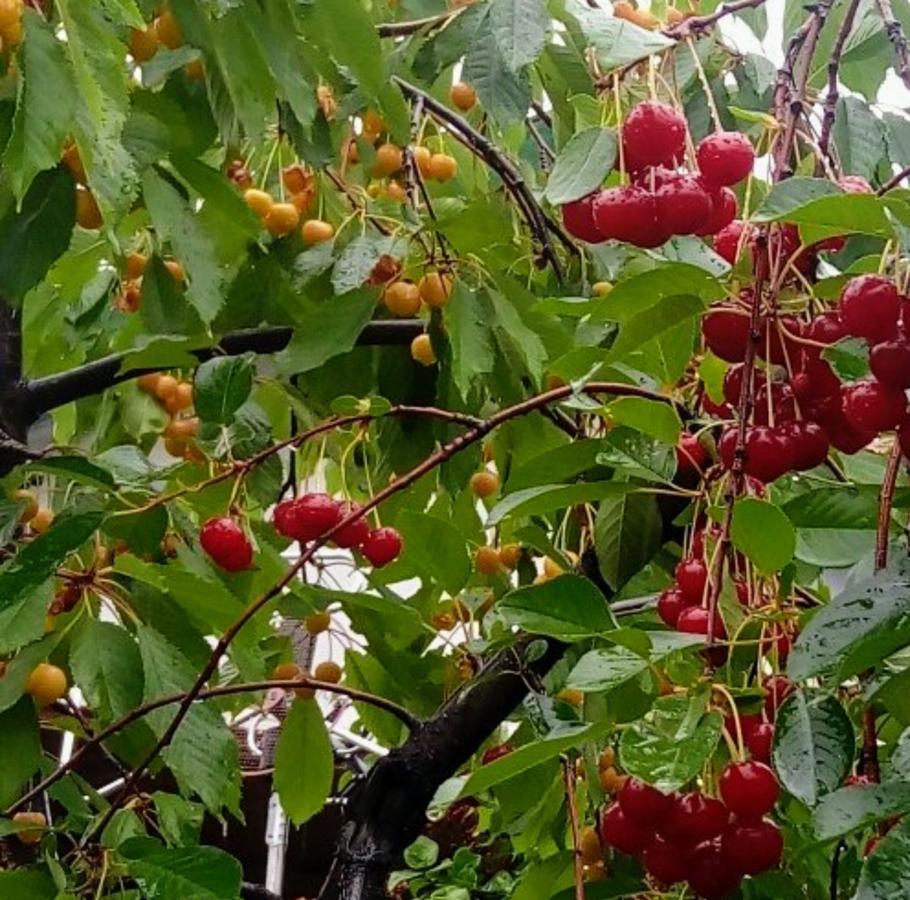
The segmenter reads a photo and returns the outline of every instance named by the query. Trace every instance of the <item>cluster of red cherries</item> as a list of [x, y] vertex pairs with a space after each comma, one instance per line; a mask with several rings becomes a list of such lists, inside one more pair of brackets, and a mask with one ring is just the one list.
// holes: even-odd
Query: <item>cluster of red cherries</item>
[[748, 139], [740, 132], [717, 132], [704, 138], [696, 147], [697, 174], [681, 170], [688, 134], [687, 123], [682, 114], [668, 105], [657, 101], [646, 101], [633, 108], [622, 127], [621, 144], [621, 163], [632, 179], [631, 183], [598, 191], [564, 205], [562, 209], [563, 225], [572, 236], [589, 243], [599, 243], [609, 239], [623, 241], [642, 248], [656, 248], [675, 235], [715, 235], [734, 220], [738, 208], [736, 196], [729, 187], [746, 178], [752, 171], [755, 158], [754, 150]]
[[[361, 509], [357, 504], [345, 501], [337, 501], [323, 493], [309, 493], [296, 498], [283, 501], [276, 505], [273, 515], [273, 523], [277, 533], [302, 543], [313, 541], [331, 532], [331, 540], [338, 547], [358, 550], [375, 569], [389, 564], [399, 557], [403, 549], [403, 541], [397, 530], [390, 527], [370, 528], [366, 516], [341, 524]], [[219, 567], [231, 573], [250, 569], [253, 557], [252, 543], [242, 526], [231, 516], [209, 518], [203, 525], [200, 534], [200, 542], [204, 550]]]
[[767, 765], [754, 759], [730, 764], [719, 778], [720, 800], [697, 790], [669, 795], [637, 779], [629, 779], [618, 793], [616, 799], [601, 815], [599, 829], [602, 842], [623, 853], [637, 857], [650, 877], [663, 888], [686, 881], [693, 892], [707, 900], [719, 900], [735, 892], [744, 877], [776, 868], [780, 863], [783, 847], [783, 837], [777, 825], [765, 818], [777, 802], [779, 790], [775, 775]]
[[[910, 304], [888, 277], [870, 274], [851, 278], [843, 288], [837, 308], [824, 312], [807, 322], [790, 315], [763, 318], [755, 352], [772, 366], [754, 392], [753, 422], [745, 431], [744, 473], [766, 484], [787, 472], [808, 470], [824, 462], [830, 446], [850, 455], [866, 447], [879, 434], [896, 429], [904, 451], [910, 450], [910, 438], [905, 391], [910, 385]], [[723, 385], [724, 403], [716, 404], [704, 397], [705, 412], [724, 418], [731, 417], [740, 399], [745, 369], [743, 362], [751, 335], [751, 292], [743, 291], [737, 301], [715, 306], [701, 321], [705, 344], [715, 355], [732, 364], [725, 374]], [[869, 345], [871, 376], [845, 385], [822, 354], [825, 348], [847, 337], [863, 338]], [[719, 459], [727, 469], [733, 466], [738, 440], [738, 427], [725, 428], [718, 444]], [[789, 373], [788, 377], [775, 378], [779, 372]], [[689, 441], [690, 453], [699, 453]]]

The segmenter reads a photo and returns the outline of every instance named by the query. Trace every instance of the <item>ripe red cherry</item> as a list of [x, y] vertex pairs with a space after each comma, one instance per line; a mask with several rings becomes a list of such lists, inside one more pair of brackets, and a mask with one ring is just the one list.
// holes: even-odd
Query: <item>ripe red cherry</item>
[[292, 537], [292, 515], [295, 502], [295, 498], [281, 502], [276, 505], [273, 514], [273, 524], [277, 532], [282, 535], [288, 537]]
[[779, 867], [783, 849], [783, 837], [781, 831], [774, 823], [764, 820], [739, 822], [730, 826], [723, 836], [721, 843], [722, 853], [732, 866], [743, 874], [753, 875]]
[[243, 529], [231, 517], [215, 517], [206, 521], [200, 530], [200, 542], [203, 549], [219, 567], [231, 572], [236, 572], [249, 568], [253, 555], [252, 545]]
[[735, 459], [735, 454], [738, 438], [738, 428], [736, 425], [725, 428], [718, 443], [718, 451], [721, 462], [725, 469], [732, 469]]
[[702, 319], [702, 331], [706, 346], [718, 357], [729, 362], [743, 362], [750, 335], [750, 319], [745, 310], [728, 306], [715, 306]]
[[693, 849], [688, 862], [688, 884], [695, 893], [706, 900], [720, 900], [733, 894], [739, 886], [741, 875], [722, 851], [720, 841], [705, 841]]
[[701, 141], [696, 150], [697, 161], [701, 174], [707, 181], [719, 185], [733, 185], [747, 177], [752, 171], [755, 159], [754, 149], [746, 136], [738, 132], [719, 132], [708, 136]]
[[876, 432], [861, 427], [847, 419], [842, 409], [838, 409], [834, 411], [825, 411], [823, 415], [818, 415], [819, 421], [829, 438], [831, 445], [840, 452], [850, 455], [855, 454], [867, 446], [876, 436]]
[[389, 527], [382, 527], [370, 531], [360, 548], [363, 554], [374, 568], [380, 568], [392, 562], [399, 557], [403, 548], [402, 538], [396, 529]]
[[629, 114], [622, 127], [623, 162], [627, 171], [635, 173], [649, 166], [672, 165], [683, 156], [687, 129], [686, 119], [671, 106], [657, 101], [645, 101], [637, 105]]
[[[769, 424], [769, 415], [773, 414], [775, 424], [779, 426], [793, 422], [796, 418], [797, 411], [795, 397], [790, 386], [779, 382], [772, 382], [769, 387], [768, 382], [763, 380], [759, 385], [755, 394], [754, 405], [754, 422], [764, 425]], [[771, 410], [769, 411], [769, 392]]]
[[793, 316], [781, 316], [780, 318], [764, 320], [761, 338], [756, 345], [756, 353], [761, 358], [782, 366], [792, 365], [797, 362], [801, 354], [803, 345], [793, 338], [800, 338], [803, 330], [802, 323]]
[[682, 433], [676, 449], [677, 472], [682, 475], [698, 475], [703, 468], [708, 459], [706, 451], [694, 434]]
[[641, 247], [656, 247], [663, 243], [667, 236], [658, 224], [655, 201], [653, 195], [644, 189], [634, 185], [627, 185], [607, 189], [600, 192], [594, 202], [593, 208], [595, 224], [604, 237], [622, 241]]
[[738, 202], [736, 196], [730, 188], [714, 186], [700, 178], [700, 182], [709, 195], [712, 203], [711, 213], [700, 229], [695, 232], [696, 235], [705, 236], [717, 234], [734, 220], [738, 211]]
[[827, 459], [829, 448], [829, 442], [828, 437], [823, 428], [816, 422], [804, 420], [789, 423], [784, 427], [790, 437], [790, 442], [793, 449], [793, 468], [797, 471], [807, 471], [820, 465]]
[[744, 736], [744, 742], [752, 758], [766, 764], [770, 763], [774, 734], [774, 725], [768, 722], [761, 722], [748, 734]]
[[749, 607], [751, 600], [749, 583], [739, 579], [734, 579], [735, 589], [738, 602], [745, 607]]
[[[364, 516], [343, 526], [332, 535], [332, 540], [339, 548], [351, 548], [360, 547], [368, 537], [370, 530], [369, 524]], [[340, 507], [340, 521], [359, 511], [360, 507], [357, 503], [344, 502]]]
[[687, 235], [696, 233], [708, 221], [713, 211], [713, 204], [711, 198], [696, 178], [689, 176], [682, 176], [662, 186], [655, 191], [656, 214], [661, 225], [668, 233], [676, 235]]
[[641, 861], [645, 869], [652, 878], [661, 885], [670, 886], [684, 880], [687, 875], [687, 862], [685, 853], [680, 852], [680, 848], [658, 836], [649, 845], [644, 851], [641, 857]]
[[861, 380], [844, 388], [843, 395], [843, 407], [846, 418], [858, 428], [878, 432], [886, 431], [896, 427], [903, 419], [907, 409], [907, 401], [903, 391], [890, 388], [873, 378]]
[[894, 389], [903, 390], [910, 388], [910, 342], [903, 338], [897, 340], [883, 342], [875, 345], [870, 352], [870, 368], [873, 374], [882, 384]]
[[753, 760], [729, 764], [719, 779], [719, 788], [721, 797], [728, 808], [741, 818], [750, 819], [761, 818], [773, 808], [779, 796], [779, 789], [776, 777], [770, 767], [763, 763]]
[[653, 826], [642, 826], [637, 824], [626, 815], [618, 802], [614, 802], [602, 814], [600, 822], [600, 835], [602, 843], [613, 847], [620, 851], [629, 855], [635, 855], [642, 852], [651, 842], [653, 831]]
[[852, 278], [843, 288], [839, 302], [839, 311], [841, 320], [849, 333], [876, 343], [892, 339], [896, 336], [898, 319], [900, 312], [900, 296], [896, 287], [891, 280], [882, 276], [868, 274]]
[[767, 485], [794, 467], [794, 452], [788, 435], [781, 430], [767, 425], [759, 425], [746, 429], [744, 471], [748, 475]]
[[[677, 630], [683, 633], [702, 635], [708, 635], [709, 629], [709, 617], [708, 610], [700, 606], [688, 606], [680, 612], [676, 626]], [[719, 639], [726, 637], [725, 627], [722, 619], [719, 614], [715, 614], [712, 637]]]
[[680, 614], [687, 605], [680, 591], [676, 588], [669, 588], [661, 593], [658, 599], [656, 608], [658, 615], [665, 624], [672, 628], [676, 628]]
[[683, 597], [688, 604], [696, 604], [701, 603], [708, 578], [708, 572], [706, 564], [702, 559], [694, 558], [682, 560], [676, 565], [675, 574], [677, 585]]
[[715, 252], [732, 266], [735, 265], [747, 240], [742, 237], [746, 226], [744, 222], [735, 219], [716, 232], [713, 241], [713, 247]]
[[640, 825], [653, 827], [655, 822], [664, 816], [672, 804], [672, 798], [654, 787], [636, 778], [629, 778], [618, 793], [617, 800], [627, 818]]
[[491, 747], [484, 751], [481, 758], [481, 765], [487, 765], [513, 752], [513, 748], [508, 744], [499, 744]]
[[778, 710], [788, 696], [796, 690], [795, 686], [786, 675], [777, 674], [767, 677], [763, 682], [763, 687], [766, 692], [764, 708], [766, 714], [770, 720], [774, 719]]
[[[744, 740], [762, 723], [762, 716], [758, 713], [739, 713], [738, 716], [740, 729]], [[725, 716], [724, 726], [728, 734], [736, 741], [737, 735], [736, 721], [732, 714]]]
[[593, 209], [593, 205], [598, 193], [594, 192], [586, 196], [562, 205], [562, 219], [565, 230], [576, 239], [595, 244], [606, 240], [595, 224]]
[[667, 840], [679, 846], [691, 846], [720, 835], [727, 826], [729, 819], [729, 810], [718, 800], [707, 796], [697, 791], [677, 795], [673, 800], [673, 804], [664, 820], [653, 824], [658, 832]]
[[314, 540], [333, 528], [341, 519], [341, 505], [324, 493], [309, 493], [291, 501], [288, 509], [280, 515], [281, 527], [279, 527], [279, 517], [277, 507], [275, 520], [276, 528], [284, 534], [302, 542]]
[[724, 397], [731, 405], [735, 406], [739, 403], [742, 387], [744, 371], [744, 366], [740, 362], [729, 367], [724, 375], [723, 382], [723, 393]]

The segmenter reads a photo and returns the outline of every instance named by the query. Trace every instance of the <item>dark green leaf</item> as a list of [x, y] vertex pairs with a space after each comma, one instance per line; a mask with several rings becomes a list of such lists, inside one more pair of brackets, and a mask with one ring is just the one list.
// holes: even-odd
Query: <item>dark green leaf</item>
[[508, 494], [499, 501], [489, 513], [486, 525], [491, 527], [508, 518], [546, 514], [566, 507], [623, 495], [633, 490], [633, 486], [627, 484], [603, 482], [567, 484], [569, 485], [543, 485], [518, 491]]
[[874, 114], [869, 104], [858, 96], [840, 97], [837, 104], [834, 128], [832, 134], [844, 173], [855, 174], [871, 179], [885, 150], [884, 129], [879, 118]]
[[543, 49], [546, 41], [549, 19], [545, 0], [491, 0], [489, 14], [489, 25], [503, 59], [510, 70], [515, 73], [535, 60]]
[[830, 840], [867, 827], [875, 823], [910, 811], [910, 783], [900, 782], [892, 782], [885, 784], [880, 784], [844, 787], [824, 796], [813, 812], [813, 822], [816, 835], [821, 840]]
[[289, 714], [283, 724], [276, 751], [274, 783], [284, 810], [294, 824], [298, 826], [309, 820], [322, 809], [331, 791], [334, 773], [334, 758], [322, 712], [316, 700], [298, 700], [292, 704]]
[[451, 365], [453, 379], [463, 398], [467, 398], [473, 388], [479, 380], [493, 372], [495, 359], [491, 328], [494, 315], [488, 296], [485, 292], [472, 293], [462, 282], [457, 281], [444, 313], [446, 329], [452, 356]]
[[3, 736], [3, 764], [0, 768], [0, 804], [4, 807], [13, 802], [26, 782], [39, 768], [42, 758], [42, 751], [35, 706], [30, 697], [23, 697], [13, 706], [0, 714], [0, 732]]
[[208, 422], [220, 424], [230, 424], [237, 410], [249, 399], [253, 384], [253, 367], [251, 359], [247, 357], [216, 357], [198, 366], [194, 381], [194, 401], [196, 410], [202, 419]]
[[617, 143], [615, 131], [608, 128], [590, 128], [575, 134], [560, 152], [548, 179], [546, 194], [548, 200], [554, 204], [561, 204], [581, 198], [599, 188], [616, 161]]
[[650, 561], [661, 545], [662, 519], [654, 494], [632, 493], [602, 500], [598, 511], [595, 524], [595, 548], [602, 575], [610, 587], [617, 590], [644, 567]]
[[45, 871], [41, 870], [20, 868], [15, 870], [0, 871], [0, 895], [18, 900], [54, 900], [58, 895], [58, 891], [51, 876]]
[[464, 63], [463, 76], [475, 89], [482, 105], [495, 119], [503, 123], [519, 122], [523, 120], [530, 105], [531, 93], [530, 85], [524, 73], [515, 73], [509, 66], [501, 51], [495, 35], [489, 27], [485, 26], [478, 31], [467, 52]]
[[754, 562], [762, 572], [770, 574], [783, 568], [792, 560], [796, 546], [796, 535], [792, 524], [784, 512], [778, 507], [769, 502], [755, 498], [745, 498], [737, 501], [734, 507], [731, 534], [732, 543]]
[[405, 510], [396, 517], [395, 524], [403, 539], [405, 548], [400, 561], [391, 572], [393, 581], [399, 573], [408, 573], [427, 582], [434, 582], [454, 596], [465, 586], [471, 573], [471, 565], [464, 538], [450, 522], [434, 516]]
[[675, 448], [652, 440], [640, 432], [627, 427], [618, 427], [610, 432], [606, 442], [606, 448], [596, 457], [599, 464], [623, 470], [636, 477], [654, 481], [671, 481], [675, 472], [676, 464]]

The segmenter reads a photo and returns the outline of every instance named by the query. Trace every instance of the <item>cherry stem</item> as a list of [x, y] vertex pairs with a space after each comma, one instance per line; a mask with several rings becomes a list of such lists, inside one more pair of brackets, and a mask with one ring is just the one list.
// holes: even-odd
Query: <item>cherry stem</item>
[[578, 812], [575, 799], [575, 771], [573, 761], [566, 756], [562, 760], [566, 799], [573, 844], [575, 895], [575, 900], [586, 900], [584, 877], [584, 868], [581, 845]]

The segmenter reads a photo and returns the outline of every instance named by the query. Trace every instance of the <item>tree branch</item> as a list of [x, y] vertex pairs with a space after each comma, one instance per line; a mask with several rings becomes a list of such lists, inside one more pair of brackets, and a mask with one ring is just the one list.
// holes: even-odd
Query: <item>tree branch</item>
[[282, 900], [281, 896], [272, 892], [263, 886], [258, 885], [247, 882], [242, 882], [240, 894], [242, 900]]
[[578, 813], [575, 796], [575, 766], [569, 758], [563, 758], [562, 763], [566, 801], [571, 831], [574, 861], [575, 900], [586, 900], [584, 881], [584, 866], [582, 854]]
[[906, 167], [895, 174], [883, 185], [876, 192], [878, 196], [881, 196], [900, 185], [898, 184], [910, 175], [910, 167]]
[[[859, 3], [859, 0], [849, 0], [845, 13], [832, 50], [827, 69], [828, 79], [823, 118], [818, 145], [821, 156], [830, 158], [829, 143], [835, 119], [837, 103], [839, 98], [839, 83], [838, 79], [841, 60], [847, 39], [852, 31]], [[820, 158], [819, 167], [823, 166], [823, 162]]]
[[420, 19], [390, 23], [381, 23], [375, 27], [379, 37], [405, 37], [420, 31], [425, 30], [429, 33], [448, 24], [464, 11], [467, 7], [456, 8], [438, 15], [425, 17]]
[[662, 33], [666, 36], [675, 39], [682, 39], [710, 29], [716, 22], [727, 16], [732, 15], [747, 9], [761, 7], [767, 0], [733, 0], [717, 7], [712, 13], [701, 16], [692, 16], [671, 27], [664, 29]]
[[910, 50], [900, 22], [895, 17], [890, 0], [875, 0], [876, 6], [883, 21], [888, 38], [892, 44], [896, 58], [895, 70], [905, 86], [910, 90]]
[[877, 524], [875, 551], [875, 570], [879, 571], [887, 567], [888, 548], [891, 514], [895, 489], [902, 456], [901, 444], [895, 437], [889, 456], [880, 492], [879, 509]]

